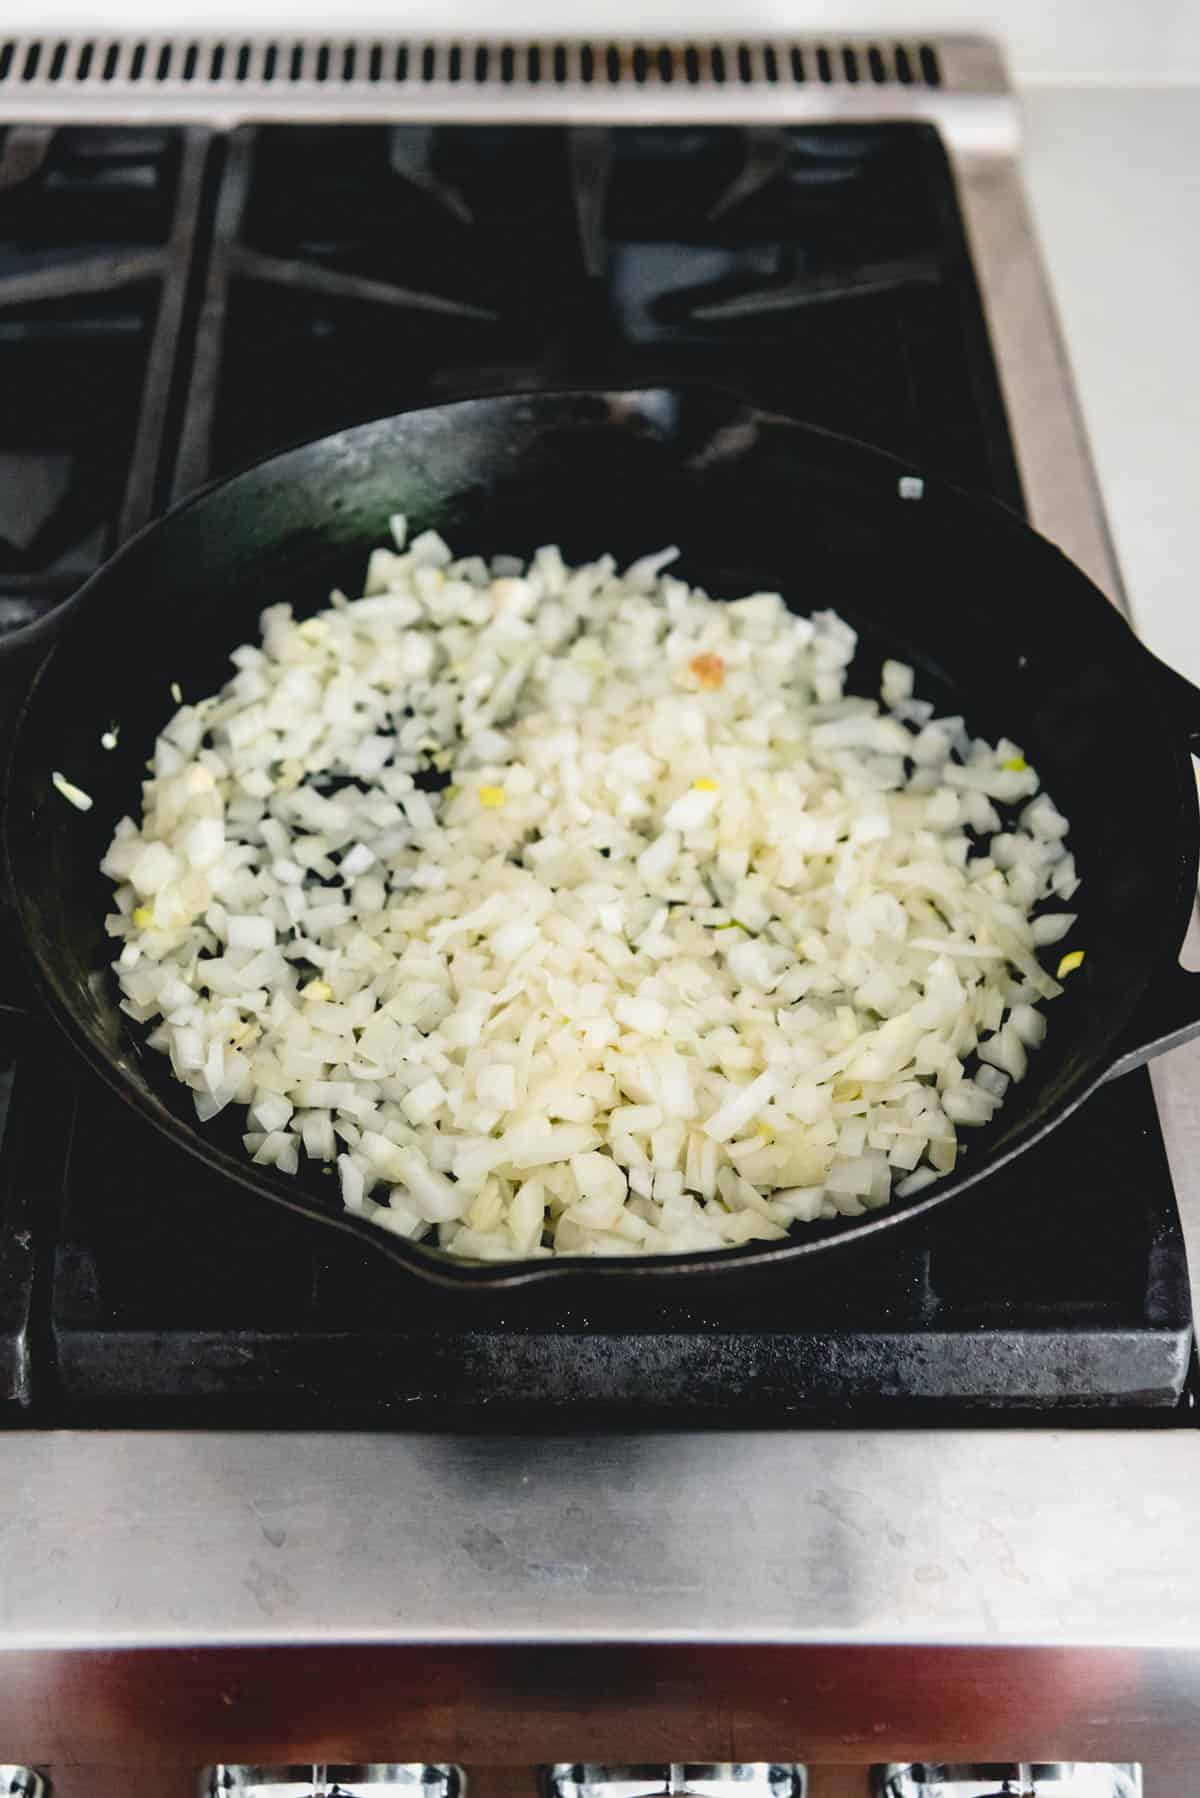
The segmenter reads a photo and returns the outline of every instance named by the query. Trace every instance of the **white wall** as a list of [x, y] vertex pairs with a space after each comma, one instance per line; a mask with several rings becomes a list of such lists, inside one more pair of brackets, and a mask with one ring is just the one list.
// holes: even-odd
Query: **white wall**
[[1200, 684], [1200, 537], [1196, 519], [1200, 477], [1200, 341], [1195, 324], [1200, 290], [1200, 90], [1177, 88], [1169, 92], [1039, 91], [1025, 98], [1025, 173], [1075, 373], [1081, 402], [1135, 621], [1159, 653]]
[[1200, 0], [1042, 0], [834, 0], [544, 0], [356, 0], [331, 8], [328, 0], [107, 0], [102, 8], [90, 0], [7, 0], [0, 18], [0, 33], [85, 28], [93, 32], [303, 29], [332, 33], [354, 29], [407, 32], [582, 35], [593, 31], [675, 37], [716, 32], [884, 30], [910, 35], [948, 29], [984, 31], [1006, 44], [1014, 74], [1024, 83], [1181, 81], [1200, 79]]

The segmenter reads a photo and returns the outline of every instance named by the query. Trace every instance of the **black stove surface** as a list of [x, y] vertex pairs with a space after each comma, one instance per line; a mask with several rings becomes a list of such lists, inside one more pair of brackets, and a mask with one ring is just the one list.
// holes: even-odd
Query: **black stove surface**
[[188, 247], [207, 145], [200, 134], [153, 129], [45, 128], [28, 126], [0, 134], [0, 575], [0, 632], [20, 628], [66, 595], [166, 500], [162, 454], [181, 309], [188, 275]]
[[[810, 128], [274, 127], [216, 140], [196, 131], [10, 131], [0, 143], [0, 573], [0, 630], [52, 606], [143, 519], [202, 481], [292, 441], [391, 410], [476, 392], [687, 377], [720, 381], [777, 408], [875, 442], [1019, 508], [1022, 500], [991, 352], [945, 155], [930, 127]], [[12, 1421], [292, 1424], [577, 1420], [746, 1422], [788, 1418], [925, 1423], [982, 1415], [1155, 1421], [1181, 1415], [1191, 1344], [1190, 1303], [1178, 1217], [1148, 1079], [1140, 1073], [1106, 1089], [1042, 1144], [935, 1223], [887, 1245], [767, 1277], [627, 1290], [597, 1282], [500, 1296], [459, 1296], [428, 1288], [364, 1248], [223, 1184], [144, 1125], [82, 1067], [20, 990], [19, 955], [10, 948], [0, 991], [0, 1400]]]

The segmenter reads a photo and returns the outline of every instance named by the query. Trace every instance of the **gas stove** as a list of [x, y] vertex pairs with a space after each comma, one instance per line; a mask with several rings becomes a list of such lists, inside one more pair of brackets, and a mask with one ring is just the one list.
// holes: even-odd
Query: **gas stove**
[[[498, 1296], [436, 1292], [362, 1248], [227, 1187], [149, 1131], [82, 1067], [23, 990], [10, 933], [0, 960], [0, 1376], [13, 1512], [34, 1548], [0, 1592], [0, 1630], [33, 1647], [452, 1641], [1037, 1642], [1156, 1639], [1153, 1559], [1105, 1611], [1078, 1582], [1075, 1560], [1141, 1527], [1129, 1482], [1157, 1485], [1154, 1525], [1185, 1556], [1195, 1396], [1188, 1254], [1200, 1251], [1194, 1056], [1116, 1082], [952, 1213], [871, 1254], [694, 1289], [573, 1285]], [[1028, 515], [1121, 603], [1120, 587], [1020, 189], [1014, 107], [996, 54], [978, 41], [647, 45], [195, 40], [0, 44], [0, 631], [15, 633], [54, 607], [133, 530], [197, 487], [277, 448], [372, 416], [472, 393], [697, 379], [882, 446]], [[403, 1567], [387, 1556], [371, 1494], [393, 1492], [409, 1535]], [[1057, 1500], [1033, 1510], [1004, 1481], [1033, 1456]], [[733, 1590], [714, 1580], [743, 1504], [754, 1517]], [[1073, 1546], [1066, 1501], [1082, 1489], [1102, 1508]], [[1020, 1582], [1045, 1563], [1055, 1597], [1048, 1610], [1024, 1601]], [[217, 1574], [207, 1589], [191, 1547], [200, 1538]], [[897, 1495], [886, 1525], [869, 1493]]]
[[[8, 519], [0, 534], [8, 617], [36, 616], [154, 510], [254, 458], [367, 417], [468, 393], [705, 379], [872, 443], [1023, 510], [1025, 501], [990, 336], [944, 141], [930, 121], [848, 119], [819, 123], [306, 122], [240, 126], [223, 136], [198, 126], [12, 126], [0, 151], [0, 331], [12, 404], [0, 428]], [[43, 1029], [11, 1029], [15, 1102], [2, 1154], [24, 1222], [7, 1240], [7, 1391], [37, 1419], [322, 1424], [394, 1418], [459, 1424], [484, 1415], [532, 1424], [587, 1408], [620, 1423], [846, 1418], [925, 1422], [999, 1410], [1038, 1416], [1169, 1412], [1183, 1404], [1192, 1333], [1183, 1238], [1147, 1076], [1127, 1077], [955, 1215], [848, 1267], [660, 1293], [579, 1287], [548, 1296], [452, 1297], [223, 1185], [147, 1131]], [[918, 55], [901, 65], [931, 92], [941, 68]], [[23, 1131], [51, 1088], [57, 1129]]]

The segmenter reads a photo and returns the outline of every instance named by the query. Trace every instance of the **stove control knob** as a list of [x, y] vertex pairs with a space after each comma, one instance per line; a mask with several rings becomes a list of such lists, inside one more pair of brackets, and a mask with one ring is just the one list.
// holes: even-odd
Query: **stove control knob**
[[36, 1771], [25, 1767], [10, 1765], [0, 1765], [0, 1792], [7, 1798], [50, 1798], [49, 1788]]
[[263, 1767], [222, 1764], [204, 1770], [200, 1785], [201, 1798], [466, 1798], [467, 1780], [461, 1768], [450, 1764], [381, 1763], [370, 1765], [312, 1765]]
[[795, 1764], [757, 1763], [637, 1765], [559, 1764], [548, 1766], [543, 1773], [543, 1798], [805, 1798], [807, 1779], [805, 1767]]
[[872, 1780], [874, 1798], [1142, 1798], [1141, 1768], [1127, 1763], [1059, 1763], [1002, 1763], [969, 1765], [929, 1763], [895, 1764], [875, 1769]]

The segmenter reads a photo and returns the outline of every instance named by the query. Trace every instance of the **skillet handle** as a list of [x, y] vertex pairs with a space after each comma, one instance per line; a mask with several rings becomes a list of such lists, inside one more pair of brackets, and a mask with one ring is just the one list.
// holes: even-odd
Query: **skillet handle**
[[[1105, 1078], [1114, 1079], [1191, 1040], [1200, 1037], [1200, 972], [1188, 972], [1173, 959], [1155, 979], [1117, 1048], [1115, 1058]], [[1200, 689], [1143, 648], [1147, 671], [1164, 704], [1174, 734], [1192, 754], [1200, 755]]]
[[1148, 675], [1161, 697], [1171, 718], [1174, 731], [1179, 735], [1190, 752], [1200, 755], [1200, 688], [1140, 644]]
[[1170, 1050], [1200, 1037], [1200, 973], [1189, 972], [1173, 963], [1160, 976], [1145, 997], [1134, 1019], [1127, 1028], [1117, 1046], [1115, 1058], [1104, 1077], [1106, 1081], [1120, 1077]]

